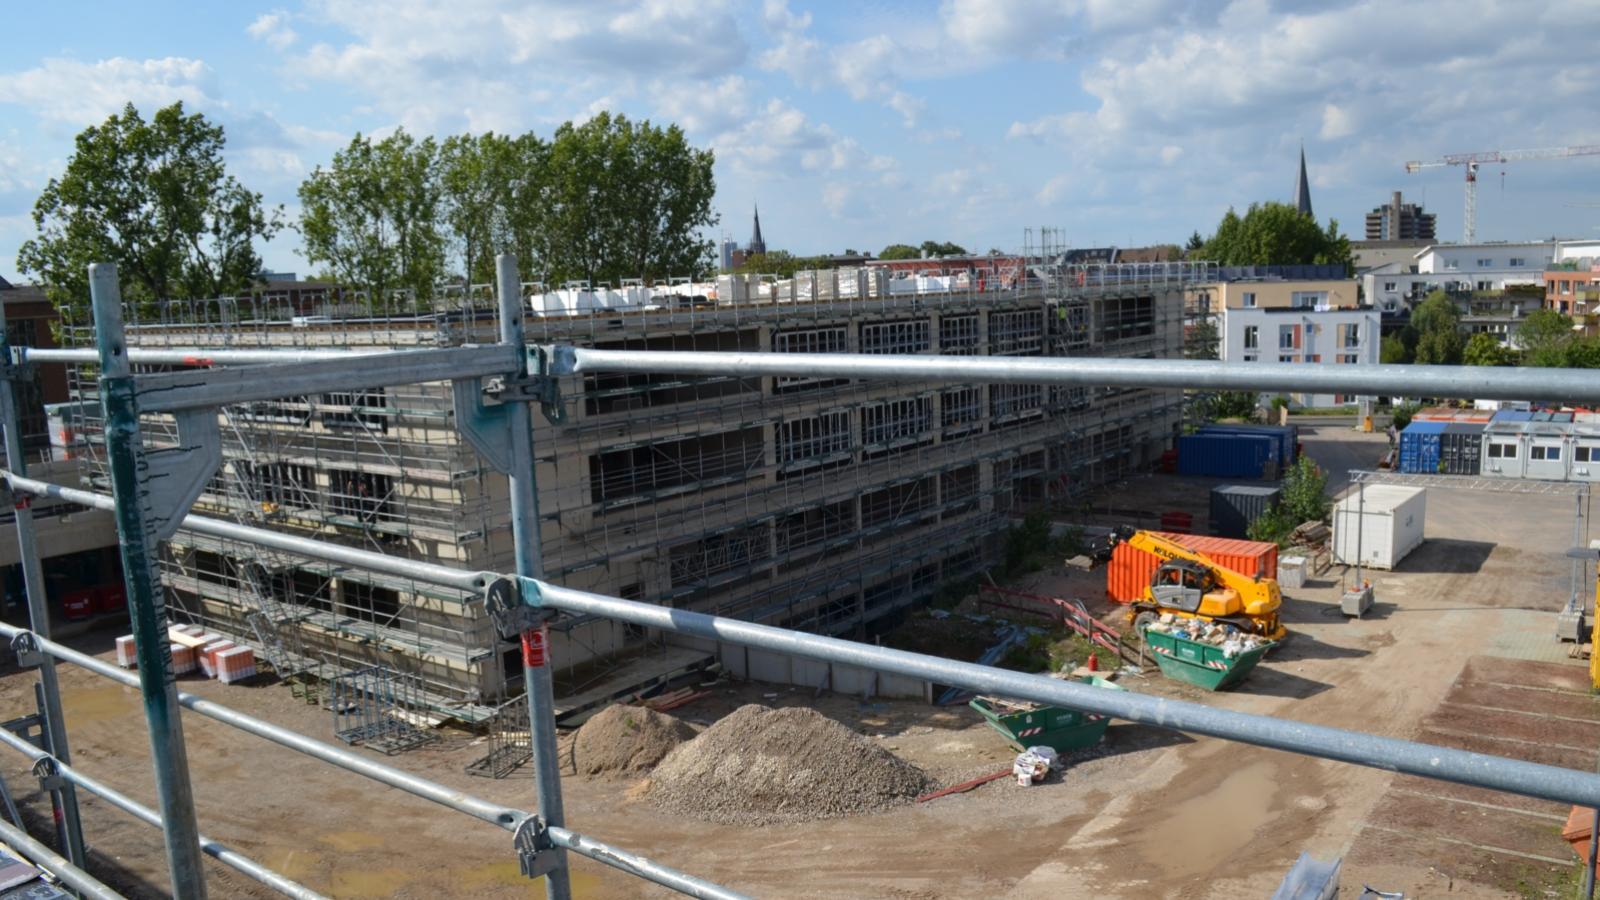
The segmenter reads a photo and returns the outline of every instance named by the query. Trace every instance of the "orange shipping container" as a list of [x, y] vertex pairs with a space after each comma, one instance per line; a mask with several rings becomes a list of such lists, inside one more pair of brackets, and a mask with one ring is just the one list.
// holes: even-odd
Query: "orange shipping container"
[[[1214, 562], [1247, 576], [1255, 576], [1258, 572], [1268, 577], [1276, 577], [1278, 548], [1276, 544], [1197, 535], [1155, 532], [1189, 549], [1204, 554]], [[1161, 561], [1157, 556], [1121, 542], [1114, 549], [1107, 571], [1107, 595], [1123, 604], [1142, 597]]]

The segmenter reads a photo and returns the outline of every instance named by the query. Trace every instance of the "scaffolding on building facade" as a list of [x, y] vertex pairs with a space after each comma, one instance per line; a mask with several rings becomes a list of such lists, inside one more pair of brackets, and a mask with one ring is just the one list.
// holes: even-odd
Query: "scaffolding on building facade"
[[[828, 634], [855, 633], [985, 565], [1011, 518], [1028, 509], [1069, 503], [1088, 489], [1152, 465], [1178, 428], [1182, 394], [1169, 390], [1001, 384], [891, 384], [848, 379], [601, 375], [560, 378], [561, 421], [537, 425], [535, 458], [545, 566], [550, 575], [585, 589]], [[725, 276], [713, 285], [675, 281], [649, 303], [616, 307], [582, 299], [603, 293], [634, 299], [643, 288], [568, 287], [559, 306], [540, 283], [522, 284], [527, 340], [607, 349], [902, 354], [952, 356], [1165, 358], [1181, 352], [1182, 288], [1212, 276], [1207, 264], [1063, 265], [1044, 257], [1000, 266], [985, 276], [855, 270], [803, 272], [791, 279]], [[513, 556], [504, 481], [457, 435], [450, 384], [435, 382], [224, 406], [222, 466], [195, 505], [198, 512], [424, 561], [482, 567], [505, 566]], [[184, 534], [162, 554], [162, 576], [175, 614], [254, 646], [286, 671], [328, 676], [383, 665], [417, 679], [429, 708], [479, 722], [521, 685], [519, 654], [461, 594], [394, 577], [308, 562], [215, 538]], [[493, 291], [479, 286], [444, 290], [426, 304], [406, 295], [376, 305], [351, 292], [309, 306], [270, 296], [160, 305], [127, 323], [130, 347], [322, 352], [455, 347], [492, 342], [498, 326]], [[649, 633], [592, 618], [570, 617], [554, 626], [564, 667], [622, 659], [648, 645]], [[72, 365], [76, 435], [100, 486], [107, 484], [95, 371]], [[155, 443], [177, 441], [172, 416], [149, 415], [145, 429]], [[85, 347], [94, 337], [84, 323], [67, 323], [68, 343]]]

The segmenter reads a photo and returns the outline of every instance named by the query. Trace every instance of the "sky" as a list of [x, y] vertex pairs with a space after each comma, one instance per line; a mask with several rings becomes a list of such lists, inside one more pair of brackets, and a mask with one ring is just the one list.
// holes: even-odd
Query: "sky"
[[[1183, 242], [1193, 231], [1210, 232], [1226, 208], [1291, 198], [1300, 148], [1307, 154], [1315, 212], [1360, 237], [1364, 215], [1399, 189], [1437, 213], [1441, 239], [1460, 239], [1463, 199], [1460, 167], [1405, 174], [1403, 162], [1461, 152], [1600, 144], [1600, 58], [1592, 52], [1600, 11], [1595, 0], [1357, 0], [1321, 3], [1308, 0], [988, 0], [808, 2], [804, 0], [450, 0], [311, 0], [283, 3], [5, 2], [7, 52], [0, 64], [0, 277], [17, 280], [16, 247], [35, 233], [30, 211], [40, 189], [67, 165], [74, 135], [131, 102], [147, 114], [178, 99], [226, 128], [229, 171], [296, 222], [298, 184], [356, 134], [551, 131], [604, 110], [683, 127], [693, 143], [716, 151], [715, 237], [746, 242], [757, 203], [768, 248], [811, 254], [950, 240], [975, 251], [1020, 249], [1026, 228], [1056, 227], [1071, 247]], [[1600, 156], [1489, 166], [1479, 176], [1480, 240], [1600, 236]], [[288, 228], [262, 252], [269, 270], [309, 273], [297, 235]]]

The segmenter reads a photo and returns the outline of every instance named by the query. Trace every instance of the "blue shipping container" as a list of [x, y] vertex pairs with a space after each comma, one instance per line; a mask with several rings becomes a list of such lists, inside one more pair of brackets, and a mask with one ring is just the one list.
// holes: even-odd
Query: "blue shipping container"
[[1401, 433], [1399, 443], [1399, 471], [1408, 474], [1435, 474], [1439, 471], [1441, 436], [1451, 423], [1434, 421], [1414, 421]]
[[1273, 454], [1276, 439], [1263, 435], [1199, 433], [1178, 437], [1178, 470], [1181, 475], [1239, 478], [1263, 478], [1263, 473]]
[[1298, 437], [1298, 426], [1226, 424], [1211, 424], [1200, 427], [1198, 434], [1227, 434], [1261, 436], [1268, 436], [1275, 439], [1272, 460], [1284, 467], [1294, 462]]

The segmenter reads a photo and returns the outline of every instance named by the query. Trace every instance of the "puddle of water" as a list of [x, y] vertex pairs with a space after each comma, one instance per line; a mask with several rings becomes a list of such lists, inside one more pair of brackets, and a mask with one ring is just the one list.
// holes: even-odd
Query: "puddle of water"
[[1276, 790], [1275, 765], [1263, 762], [1250, 765], [1231, 774], [1210, 791], [1167, 808], [1149, 830], [1143, 854], [1172, 876], [1193, 875], [1211, 871], [1224, 857], [1244, 849], [1239, 842], [1249, 841], [1256, 830], [1267, 823]]
[[336, 831], [322, 835], [320, 841], [342, 852], [354, 852], [364, 850], [377, 849], [385, 846], [386, 842], [381, 836], [367, 832], [355, 831]]
[[303, 881], [320, 867], [321, 858], [319, 854], [293, 849], [287, 850], [269, 850], [262, 853], [259, 857], [263, 865], [293, 880]]
[[78, 688], [64, 688], [60, 694], [66, 721], [69, 728], [84, 725], [141, 715], [140, 694], [133, 689], [122, 685], [113, 684]]
[[359, 870], [340, 867], [332, 873], [331, 884], [329, 893], [339, 898], [385, 898], [393, 896], [398, 890], [413, 881], [411, 873], [390, 868], [369, 870]]

